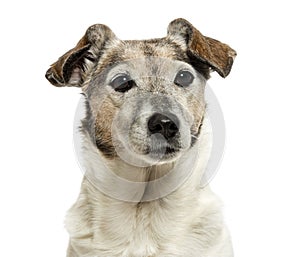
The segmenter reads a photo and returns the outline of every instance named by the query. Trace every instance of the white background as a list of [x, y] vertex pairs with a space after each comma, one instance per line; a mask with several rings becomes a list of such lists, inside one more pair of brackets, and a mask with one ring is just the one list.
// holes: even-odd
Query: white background
[[44, 77], [45, 71], [60, 55], [74, 46], [90, 24], [105, 23], [122, 39], [139, 39], [165, 36], [168, 23], [176, 17], [185, 17], [204, 34], [220, 40], [232, 46], [238, 53], [232, 72], [225, 80], [214, 74], [209, 83], [221, 103], [227, 126], [226, 150], [222, 164], [212, 186], [223, 200], [226, 221], [231, 231], [236, 257], [296, 257], [300, 257], [300, 186], [300, 169], [299, 160], [300, 130], [299, 114], [300, 110], [299, 54], [299, 6], [296, 1], [261, 1], [257, 0], [247, 1], [155, 1], [53, 1], [2, 1], [0, 8], [1, 57], [0, 144], [1, 157], [0, 170], [0, 257], [25, 256], [42, 257], [65, 256], [68, 238], [63, 223], [65, 212], [77, 198], [82, 176], [73, 152], [72, 139], [73, 121], [76, 105], [80, 97], [80, 90], [73, 88], [54, 88]]

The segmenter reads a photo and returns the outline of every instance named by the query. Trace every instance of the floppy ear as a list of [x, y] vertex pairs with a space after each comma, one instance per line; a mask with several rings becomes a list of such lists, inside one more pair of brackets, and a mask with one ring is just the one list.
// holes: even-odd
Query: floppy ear
[[225, 78], [230, 72], [236, 52], [231, 48], [227, 45], [216, 40], [202, 35], [193, 25], [184, 19], [179, 18], [173, 21], [169, 24], [168, 29], [168, 36], [180, 37], [184, 39], [187, 47], [187, 55], [194, 60], [207, 65], [219, 73], [219, 75]]
[[65, 86], [73, 86], [80, 87], [82, 84], [87, 71], [92, 67], [96, 60], [98, 60], [100, 52], [104, 47], [107, 42], [115, 38], [116, 38], [113, 32], [106, 26], [101, 24], [97, 24], [88, 28], [84, 36], [80, 40], [75, 47], [67, 52], [62, 56], [54, 63], [51, 66], [47, 71], [45, 76], [49, 81], [52, 85], [60, 87]]

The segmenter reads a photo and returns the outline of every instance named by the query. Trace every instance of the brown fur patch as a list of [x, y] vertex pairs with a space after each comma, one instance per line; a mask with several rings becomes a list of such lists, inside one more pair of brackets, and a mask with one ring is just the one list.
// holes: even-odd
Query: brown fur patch
[[204, 36], [190, 23], [184, 19], [177, 19], [169, 24], [168, 31], [169, 35], [178, 35], [185, 39], [187, 46], [187, 55], [196, 58], [201, 62], [211, 67], [219, 73], [221, 77], [226, 77], [230, 72], [236, 52], [226, 44], [214, 39]]
[[107, 97], [102, 104], [102, 105], [97, 114], [96, 114], [94, 130], [95, 136], [95, 141], [96, 145], [101, 152], [108, 158], [112, 158], [116, 156], [116, 153], [115, 148], [112, 141], [112, 123], [117, 111], [117, 109]]

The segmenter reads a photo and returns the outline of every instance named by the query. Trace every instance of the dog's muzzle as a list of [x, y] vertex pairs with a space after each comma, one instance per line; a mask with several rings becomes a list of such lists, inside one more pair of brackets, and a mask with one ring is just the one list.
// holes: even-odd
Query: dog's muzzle
[[191, 139], [190, 128], [193, 123], [193, 118], [187, 109], [172, 97], [167, 95], [143, 92], [143, 93], [131, 98], [123, 103], [112, 124], [112, 137], [115, 149], [120, 158], [136, 165], [141, 160], [151, 164], [161, 162], [165, 162], [174, 160], [190, 147]]

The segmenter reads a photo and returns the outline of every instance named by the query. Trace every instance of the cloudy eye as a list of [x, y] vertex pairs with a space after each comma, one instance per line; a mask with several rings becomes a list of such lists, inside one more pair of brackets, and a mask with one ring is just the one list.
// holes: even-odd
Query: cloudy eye
[[186, 70], [181, 70], [183, 71], [179, 71], [176, 76], [174, 82], [177, 86], [183, 87], [187, 87], [188, 86], [192, 83], [194, 79], [194, 75], [190, 72]]
[[112, 86], [115, 91], [124, 93], [125, 92], [131, 89], [135, 84], [135, 82], [126, 74], [121, 74], [117, 76], [111, 81], [110, 86]]

